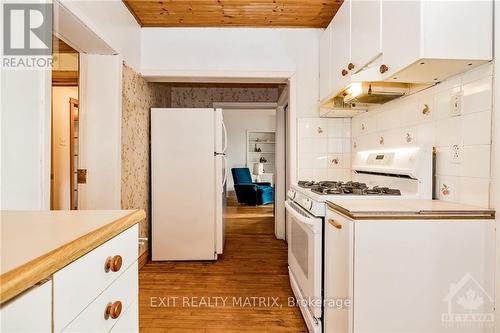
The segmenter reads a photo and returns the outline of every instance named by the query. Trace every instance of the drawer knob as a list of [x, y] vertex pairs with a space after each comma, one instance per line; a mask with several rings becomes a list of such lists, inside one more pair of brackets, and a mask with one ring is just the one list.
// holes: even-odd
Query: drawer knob
[[356, 66], [352, 63], [350, 63], [349, 62], [348, 67], [349, 70], [353, 70], [355, 67]]
[[380, 73], [382, 74], [386, 73], [389, 69], [387, 65], [383, 64], [382, 64], [379, 69]]
[[105, 264], [105, 271], [108, 272], [111, 270], [113, 272], [117, 272], [121, 269], [122, 265], [122, 257], [119, 255], [115, 255], [115, 256], [107, 258]]
[[112, 303], [108, 303], [105, 310], [105, 314], [104, 316], [105, 320], [108, 320], [109, 318], [116, 319], [120, 316], [122, 309], [122, 305], [121, 301], [116, 301]]
[[344, 68], [341, 72], [342, 76], [346, 76], [348, 73], [349, 72], [345, 69]]

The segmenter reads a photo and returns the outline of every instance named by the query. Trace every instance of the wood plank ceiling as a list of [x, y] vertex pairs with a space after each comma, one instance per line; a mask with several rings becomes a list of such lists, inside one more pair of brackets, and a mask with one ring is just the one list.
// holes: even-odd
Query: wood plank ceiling
[[344, 0], [165, 0], [161, 1], [139, 0], [122, 0], [142, 27], [272, 27], [325, 28], [329, 23]]

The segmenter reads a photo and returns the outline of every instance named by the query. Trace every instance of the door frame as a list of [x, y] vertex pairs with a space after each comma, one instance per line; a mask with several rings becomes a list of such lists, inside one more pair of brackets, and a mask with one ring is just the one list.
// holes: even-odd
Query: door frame
[[[286, 183], [285, 179], [286, 175], [286, 154], [285, 150], [286, 128], [284, 113], [284, 108], [288, 103], [288, 94], [283, 91], [277, 103], [229, 102], [214, 102], [212, 107], [227, 110], [275, 110], [276, 124], [274, 131], [256, 130], [247, 130], [247, 137], [246, 141], [248, 142], [248, 132], [271, 132], [275, 133], [276, 140], [275, 149], [275, 168], [274, 173], [275, 197], [274, 210], [275, 208], [274, 225], [274, 231], [277, 239], [285, 239], [285, 212], [284, 200], [286, 197]], [[283, 105], [283, 99], [284, 94], [286, 99], [285, 105], [280, 106], [280, 101]], [[246, 152], [247, 156], [246, 160], [248, 165], [248, 152]]]
[[276, 172], [275, 180], [276, 184], [275, 221], [275, 234], [278, 239], [286, 240], [286, 211], [285, 204], [287, 189], [287, 177], [289, 177], [290, 168], [290, 164], [288, 160], [287, 147], [291, 144], [287, 141], [288, 135], [287, 116], [289, 101], [289, 87], [287, 86], [281, 94], [277, 102], [278, 106], [276, 110], [276, 150], [275, 154], [276, 162], [275, 166]]

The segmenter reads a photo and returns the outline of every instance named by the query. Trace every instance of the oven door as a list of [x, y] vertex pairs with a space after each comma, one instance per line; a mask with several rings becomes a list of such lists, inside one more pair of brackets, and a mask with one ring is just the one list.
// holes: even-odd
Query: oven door
[[322, 314], [321, 299], [322, 301], [321, 288], [322, 256], [322, 231], [323, 219], [312, 215], [293, 201], [287, 200], [285, 203], [286, 209], [289, 214], [290, 236], [288, 243], [288, 261], [292, 282], [294, 281], [300, 295], [294, 290], [295, 295], [300, 302], [307, 303], [307, 311], [315, 318], [321, 318]]

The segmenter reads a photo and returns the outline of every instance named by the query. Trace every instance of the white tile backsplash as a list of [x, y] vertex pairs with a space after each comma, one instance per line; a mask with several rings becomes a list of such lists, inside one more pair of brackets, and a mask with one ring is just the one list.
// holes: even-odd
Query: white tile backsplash
[[462, 113], [467, 114], [475, 112], [479, 112], [487, 110], [491, 110], [492, 104], [492, 76], [470, 82], [462, 86]]
[[488, 111], [484, 111], [465, 115], [461, 117], [461, 134], [464, 145], [491, 145], [491, 118], [492, 114], [490, 110], [486, 110]]
[[[352, 120], [352, 151], [382, 148], [425, 145], [437, 147], [437, 192], [440, 199], [485, 207], [489, 206], [491, 149], [492, 81], [492, 64], [486, 64], [461, 75], [449, 79], [419, 93], [390, 102], [366, 113], [355, 116]], [[451, 116], [451, 95], [462, 92], [462, 113], [457, 116]], [[452, 145], [458, 145], [461, 154], [459, 160], [452, 159]], [[343, 144], [344, 154], [348, 152]], [[411, 143], [406, 139], [411, 136]], [[383, 144], [379, 143], [383, 137]]]
[[350, 180], [351, 150], [351, 119], [347, 118], [298, 118], [298, 135], [299, 139], [298, 152], [298, 180]]
[[329, 139], [326, 137], [319, 137], [315, 138], [311, 138], [311, 148], [310, 146], [311, 152], [318, 153], [324, 153], [327, 151], [328, 147]]
[[337, 118], [327, 122], [328, 132], [328, 137], [331, 138], [342, 138], [344, 134], [344, 123], [342, 118]]
[[344, 139], [342, 138], [329, 138], [328, 141], [328, 152], [331, 153], [342, 153], [343, 151], [343, 147]]

